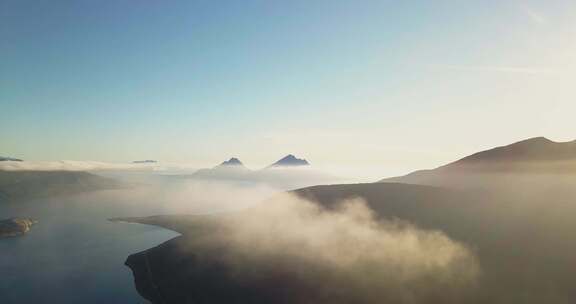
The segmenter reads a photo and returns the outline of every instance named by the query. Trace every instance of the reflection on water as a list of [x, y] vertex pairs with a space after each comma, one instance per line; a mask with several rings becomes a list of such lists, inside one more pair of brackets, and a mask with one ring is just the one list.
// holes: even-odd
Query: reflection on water
[[[0, 205], [0, 218], [17, 216], [30, 217], [40, 220], [30, 233], [22, 237], [0, 240], [0, 302], [4, 304], [24, 303], [144, 303], [135, 290], [131, 273], [123, 264], [129, 254], [149, 248], [174, 237], [177, 233], [159, 228], [145, 225], [113, 223], [106, 218], [126, 214], [134, 215], [133, 206], [115, 197], [98, 194], [86, 196], [79, 196], [53, 201], [39, 201], [15, 205]], [[144, 215], [155, 212], [152, 204], [139, 204], [138, 213]]]

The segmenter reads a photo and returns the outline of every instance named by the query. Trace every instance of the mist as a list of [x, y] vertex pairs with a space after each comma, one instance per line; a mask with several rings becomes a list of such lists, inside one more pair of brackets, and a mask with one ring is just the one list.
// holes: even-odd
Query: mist
[[[454, 241], [440, 231], [422, 229], [408, 222], [397, 219], [378, 220], [362, 199], [343, 200], [336, 209], [329, 210], [296, 195], [287, 193], [278, 195], [257, 205], [240, 212], [203, 217], [192, 217], [182, 221], [184, 226], [177, 225], [182, 216], [168, 217], [175, 230], [193, 231], [176, 240], [177, 254], [173, 257], [177, 265], [190, 265], [188, 269], [178, 269], [190, 276], [189, 280], [197, 282], [188, 287], [198, 298], [214, 302], [223, 301], [241, 287], [243, 294], [244, 303], [251, 303], [252, 296], [275, 303], [317, 303], [325, 301], [332, 303], [434, 303], [457, 303], [472, 295], [481, 272], [473, 251], [464, 244]], [[200, 288], [216, 289], [227, 295], [218, 296], [204, 292]], [[162, 218], [153, 217], [152, 224], [157, 218], [162, 225]]]
[[79, 161], [63, 160], [61, 161], [4, 161], [0, 162], [0, 171], [82, 171], [105, 170], [152, 170], [154, 165], [144, 164], [114, 163], [112, 163], [93, 161]]
[[[156, 246], [177, 236], [176, 232], [158, 227], [146, 225], [113, 223], [107, 219], [122, 216], [149, 216], [159, 214], [214, 214], [248, 208], [279, 191], [262, 185], [248, 185], [240, 183], [228, 183], [213, 181], [196, 181], [149, 176], [140, 178], [130, 187], [70, 195], [19, 201], [0, 202], [0, 218], [18, 217], [31, 218], [38, 221], [26, 235], [18, 238], [0, 240], [0, 272], [2, 276], [0, 283], [1, 303], [42, 303], [47, 297], [62, 303], [140, 303], [142, 299], [135, 289], [130, 270], [123, 264], [129, 255]], [[132, 181], [134, 177], [130, 175], [126, 180]], [[101, 292], [107, 289], [114, 292]]]
[[[453, 191], [436, 187], [388, 183], [316, 186], [288, 193], [269, 184], [240, 181], [200, 180], [143, 173], [140, 177], [127, 176], [133, 187], [101, 191], [85, 194], [7, 205], [2, 209], [3, 215], [31, 217], [40, 221], [17, 247], [3, 253], [24, 258], [9, 260], [21, 269], [43, 265], [49, 260], [51, 267], [30, 269], [27, 286], [47, 293], [41, 281], [51, 277], [55, 283], [46, 285], [62, 294], [67, 291], [53, 287], [73, 277], [87, 286], [100, 284], [93, 276], [97, 264], [107, 269], [100, 275], [116, 285], [132, 288], [132, 280], [123, 264], [126, 259], [134, 272], [139, 293], [154, 303], [185, 303], [184, 291], [198, 301], [232, 303], [234, 299], [242, 299], [244, 303], [495, 303], [509, 299], [516, 301], [530, 295], [532, 304], [554, 298], [559, 304], [571, 295], [567, 284], [573, 269], [559, 265], [571, 265], [575, 246], [570, 237], [573, 227], [574, 204], [567, 202], [574, 196], [572, 175], [531, 175], [482, 174], [475, 179], [500, 184], [489, 191]], [[154, 270], [154, 281], [162, 283], [162, 299], [141, 291], [154, 288], [142, 288], [142, 254], [149, 258]], [[2, 271], [9, 274], [0, 289], [12, 284], [13, 266], [6, 264]], [[128, 217], [129, 221], [152, 225], [133, 225], [110, 222], [109, 218]], [[21, 253], [39, 250], [44, 253], [31, 262]], [[466, 180], [460, 173], [441, 180]], [[13, 299], [27, 296], [12, 291]]]

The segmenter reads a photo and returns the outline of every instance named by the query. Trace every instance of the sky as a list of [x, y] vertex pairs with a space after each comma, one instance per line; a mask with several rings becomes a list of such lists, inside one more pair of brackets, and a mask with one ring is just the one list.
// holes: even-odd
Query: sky
[[557, 141], [576, 140], [576, 91], [573, 87], [576, 69], [576, 1], [533, 0], [431, 1], [247, 0], [243, 1], [55, 0], [50, 1], [0, 0], [0, 154], [30, 160], [83, 160], [121, 162], [144, 159], [207, 165], [235, 156], [254, 169], [266, 165], [289, 153], [308, 159], [313, 164], [339, 172], [382, 177], [440, 165], [484, 149], [542, 135]]

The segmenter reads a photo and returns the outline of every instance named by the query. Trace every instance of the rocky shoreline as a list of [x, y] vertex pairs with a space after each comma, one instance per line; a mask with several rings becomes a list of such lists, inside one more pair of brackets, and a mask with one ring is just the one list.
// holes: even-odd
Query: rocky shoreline
[[11, 219], [0, 220], [0, 238], [4, 238], [20, 236], [28, 233], [33, 225], [37, 224], [37, 221], [27, 218], [9, 218]]

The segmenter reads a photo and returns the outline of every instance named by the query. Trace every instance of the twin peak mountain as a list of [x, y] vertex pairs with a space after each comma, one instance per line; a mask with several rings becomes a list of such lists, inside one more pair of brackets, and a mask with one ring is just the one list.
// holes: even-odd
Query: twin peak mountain
[[[307, 160], [298, 158], [291, 154], [290, 154], [270, 165], [265, 168], [291, 167], [297, 167], [308, 166], [311, 164]], [[244, 164], [237, 158], [232, 157], [228, 160], [223, 162], [215, 168], [223, 167], [228, 168], [232, 167], [233, 168], [245, 168]]]
[[275, 184], [290, 184], [291, 187], [300, 186], [300, 184], [293, 185], [296, 180], [300, 183], [312, 179], [320, 181], [328, 178], [321, 174], [312, 170], [310, 164], [307, 160], [298, 158], [290, 154], [275, 162], [274, 163], [259, 170], [252, 170], [248, 168], [237, 158], [231, 158], [212, 168], [202, 169], [192, 174], [192, 178], [200, 179], [221, 180], [235, 180], [270, 183]]

